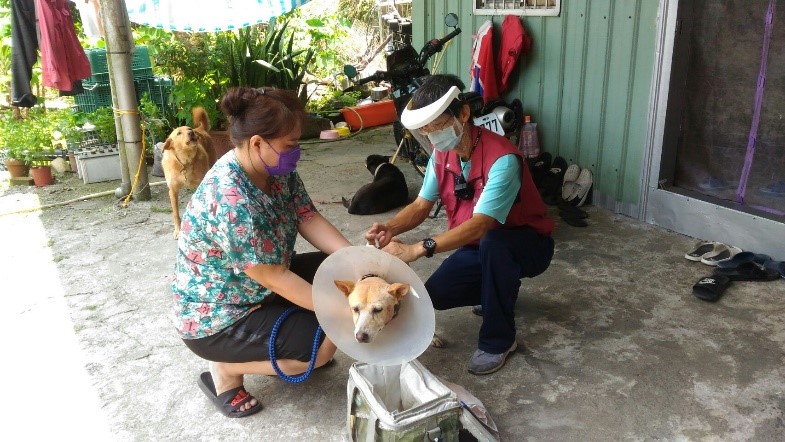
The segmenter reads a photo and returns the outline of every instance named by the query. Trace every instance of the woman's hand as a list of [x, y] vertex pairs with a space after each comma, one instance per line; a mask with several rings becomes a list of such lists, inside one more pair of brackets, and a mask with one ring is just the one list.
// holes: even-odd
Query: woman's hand
[[422, 248], [420, 243], [412, 244], [406, 244], [402, 242], [396, 237], [391, 240], [383, 249], [385, 251], [397, 257], [407, 263], [417, 260], [422, 255], [420, 252]]

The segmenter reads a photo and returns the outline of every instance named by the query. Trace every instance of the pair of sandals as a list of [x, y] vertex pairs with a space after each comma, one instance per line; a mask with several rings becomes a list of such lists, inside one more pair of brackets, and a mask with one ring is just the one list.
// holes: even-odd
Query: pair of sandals
[[697, 298], [705, 301], [714, 302], [720, 298], [732, 281], [772, 281], [785, 277], [785, 261], [776, 261], [767, 255], [750, 252], [741, 252], [729, 259], [718, 263], [712, 275], [702, 278], [693, 286], [693, 293]]
[[691, 251], [686, 253], [684, 257], [689, 260], [699, 262], [712, 266], [717, 266], [721, 262], [729, 260], [743, 251], [740, 248], [713, 241], [698, 241]]
[[565, 170], [561, 192], [563, 201], [577, 207], [583, 206], [588, 196], [593, 183], [593, 175], [590, 169], [586, 168], [582, 169], [576, 164], [572, 164]]

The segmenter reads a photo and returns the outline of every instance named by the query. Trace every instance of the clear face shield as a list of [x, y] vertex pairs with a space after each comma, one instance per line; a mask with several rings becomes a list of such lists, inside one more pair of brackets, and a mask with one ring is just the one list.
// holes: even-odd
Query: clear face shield
[[410, 109], [411, 101], [401, 114], [401, 124], [407, 128], [417, 142], [428, 151], [435, 162], [439, 163], [448, 151], [456, 147], [459, 143], [463, 134], [463, 125], [458, 118], [447, 111], [448, 106], [458, 97], [460, 92], [458, 88], [453, 85], [447, 93], [434, 103], [419, 109]]

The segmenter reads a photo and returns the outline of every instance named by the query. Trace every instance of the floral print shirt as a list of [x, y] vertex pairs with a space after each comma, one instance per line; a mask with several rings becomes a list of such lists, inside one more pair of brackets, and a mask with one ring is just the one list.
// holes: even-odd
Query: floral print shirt
[[235, 323], [272, 292], [248, 276], [244, 270], [259, 264], [290, 265], [299, 224], [311, 219], [317, 211], [296, 171], [284, 176], [273, 176], [269, 196], [252, 183], [240, 166], [234, 153], [230, 152], [222, 157], [211, 169], [193, 194], [182, 219], [172, 286], [175, 324], [183, 339], [195, 339], [212, 335]]

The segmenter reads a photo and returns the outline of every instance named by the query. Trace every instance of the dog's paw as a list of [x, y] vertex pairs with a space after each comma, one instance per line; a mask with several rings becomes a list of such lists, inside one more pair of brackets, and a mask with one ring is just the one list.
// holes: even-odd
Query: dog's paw
[[443, 338], [436, 334], [434, 334], [434, 335], [431, 342], [431, 346], [435, 348], [445, 348], [447, 345], [447, 341]]
[[345, 208], [349, 208], [351, 204], [351, 201], [346, 199], [345, 197], [342, 197], [342, 203]]
[[179, 237], [179, 229], [177, 229], [173, 231], [173, 235], [172, 235], [174, 240], [177, 240]]

